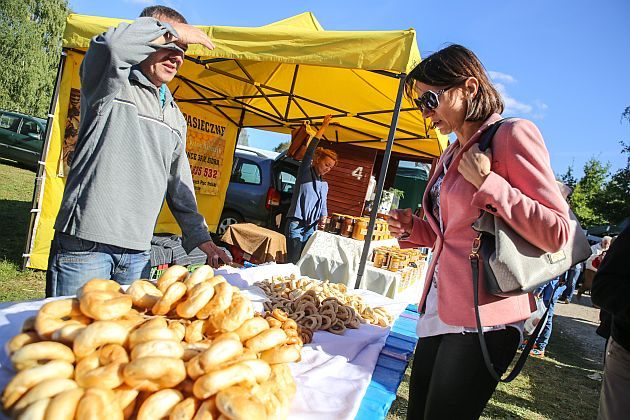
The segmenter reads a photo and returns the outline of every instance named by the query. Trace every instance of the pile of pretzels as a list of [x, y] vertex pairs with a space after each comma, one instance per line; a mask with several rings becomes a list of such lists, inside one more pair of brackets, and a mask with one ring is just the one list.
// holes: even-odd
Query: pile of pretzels
[[6, 348], [16, 374], [2, 392], [2, 405], [5, 412], [15, 418], [70, 419], [199, 419], [225, 418], [230, 419], [267, 419], [286, 418], [296, 387], [287, 364], [300, 360], [303, 341], [298, 325], [279, 311], [267, 314], [268, 318], [255, 314], [250, 300], [219, 276], [215, 276], [211, 266], [202, 266], [190, 275], [185, 267], [172, 266], [161, 276], [156, 285], [144, 280], [135, 281], [124, 293], [116, 281], [92, 279], [78, 291], [77, 298], [52, 301], [43, 305], [37, 315], [26, 320], [20, 333], [8, 341]]
[[277, 277], [254, 284], [264, 291], [270, 301], [264, 303], [265, 310], [270, 311], [278, 309], [284, 311], [304, 330], [311, 331], [324, 330], [336, 334], [344, 334], [347, 328], [358, 329], [361, 323], [367, 323], [383, 327], [390, 325], [393, 320], [391, 315], [382, 307], [372, 308], [363, 302], [360, 296], [348, 294], [345, 285], [316, 280], [304, 277], [299, 279], [294, 276], [288, 277]]

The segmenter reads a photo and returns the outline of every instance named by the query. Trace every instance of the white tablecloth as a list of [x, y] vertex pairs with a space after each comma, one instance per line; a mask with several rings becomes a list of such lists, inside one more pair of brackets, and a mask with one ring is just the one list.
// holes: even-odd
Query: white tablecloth
[[[389, 333], [389, 329], [363, 324], [358, 330], [348, 330], [341, 336], [319, 331], [315, 333], [311, 344], [305, 346], [302, 351], [302, 361], [290, 365], [298, 388], [291, 410], [290, 419], [354, 419], [370, 381], [379, 354]], [[0, 356], [0, 387], [3, 388], [13, 375], [8, 358], [4, 349], [6, 341], [18, 333], [24, 320], [28, 317], [35, 314], [42, 304], [52, 299], [0, 304], [0, 342], [3, 350]], [[265, 296], [261, 290], [247, 285], [271, 275], [282, 275], [296, 269], [292, 264], [273, 264], [244, 270], [228, 269], [219, 271], [233, 284], [241, 288], [252, 300], [259, 311]], [[364, 301], [371, 306], [385, 306], [390, 313], [396, 317], [405, 309], [405, 305], [366, 290], [353, 291], [363, 297]]]
[[[322, 280], [327, 279], [335, 283], [342, 283], [346, 285], [354, 285], [356, 280], [364, 242], [317, 230], [309, 239], [305, 246], [300, 259], [297, 264], [302, 275]], [[382, 246], [399, 246], [396, 238], [379, 241], [372, 241], [369, 250]], [[362, 288], [382, 293], [378, 287], [372, 288], [371, 282], [362, 282]]]

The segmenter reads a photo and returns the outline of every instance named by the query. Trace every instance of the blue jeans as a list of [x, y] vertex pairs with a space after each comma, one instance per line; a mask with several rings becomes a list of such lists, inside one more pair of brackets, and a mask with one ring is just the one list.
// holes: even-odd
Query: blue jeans
[[111, 279], [121, 284], [130, 284], [137, 279], [148, 278], [150, 273], [150, 251], [133, 250], [86, 240], [70, 235], [56, 232], [51, 245], [46, 280], [46, 296], [64, 296], [76, 294], [77, 289], [92, 278]]
[[575, 290], [576, 283], [581, 273], [581, 269], [580, 264], [570, 268], [565, 274], [566, 276], [565, 280], [566, 282], [566, 286], [559, 300], [565, 300], [569, 303], [571, 301], [573, 294]]
[[559, 296], [559, 293], [556, 289], [556, 293], [552, 296], [552, 293], [560, 278], [555, 278], [542, 288], [539, 292], [543, 299], [544, 304], [549, 308], [545, 324], [540, 332], [535, 344], [539, 349], [544, 350], [549, 342], [552, 331], [554, 311], [555, 304]]
[[300, 257], [304, 246], [310, 237], [315, 232], [317, 225], [316, 223], [309, 226], [305, 225], [304, 221], [299, 219], [289, 218], [287, 221], [285, 234], [287, 242], [287, 262], [296, 264]]

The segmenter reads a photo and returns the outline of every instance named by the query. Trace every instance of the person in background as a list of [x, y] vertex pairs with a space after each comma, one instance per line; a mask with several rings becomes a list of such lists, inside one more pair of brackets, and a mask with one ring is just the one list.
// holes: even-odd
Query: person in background
[[197, 246], [208, 255], [208, 263], [216, 267], [221, 261], [230, 263], [230, 258], [212, 242], [203, 216], [198, 212], [190, 168], [186, 153], [186, 122], [166, 84], [172, 81], [184, 61], [184, 54], [189, 44], [200, 44], [208, 49], [215, 48], [206, 33], [188, 24], [183, 16], [173, 9], [163, 6], [145, 8], [140, 18], [131, 23], [122, 23], [92, 39], [81, 66], [81, 118], [77, 143], [56, 222], [49, 260], [46, 291], [48, 296], [71, 295], [84, 283], [93, 278], [112, 279], [124, 285], [140, 278], [148, 278], [150, 266], [150, 245], [156, 220], [165, 199], [183, 232], [183, 246], [188, 252]]
[[601, 242], [591, 247], [592, 253], [591, 257], [585, 262], [584, 280], [577, 292], [577, 297], [579, 300], [585, 291], [590, 291], [593, 283], [593, 280], [597, 271], [602, 258], [609, 247], [612, 239], [610, 236], [604, 236]]
[[627, 260], [630, 256], [630, 226], [625, 228], [610, 247], [597, 272], [594, 279], [591, 294], [593, 303], [609, 314], [612, 318], [611, 329], [605, 356], [604, 377], [601, 389], [598, 420], [616, 420], [627, 419], [630, 412], [630, 267]]
[[569, 269], [565, 275], [565, 288], [559, 298], [558, 301], [564, 304], [569, 304], [572, 299], [577, 281], [582, 271], [582, 267], [583, 263], [579, 263]]
[[[290, 208], [287, 213], [287, 219], [285, 233], [287, 244], [287, 262], [296, 263], [300, 258], [304, 246], [316, 229], [321, 228], [327, 214], [327, 205], [328, 183], [322, 178], [336, 165], [338, 158], [337, 153], [329, 149], [317, 148], [319, 141], [320, 133], [311, 139], [299, 168]], [[326, 119], [324, 126], [328, 124]]]
[[[478, 143], [484, 130], [501, 119], [504, 104], [497, 90], [490, 82], [484, 67], [473, 52], [459, 45], [451, 45], [422, 60], [406, 77], [407, 95], [414, 99], [423, 114], [443, 134], [454, 133], [458, 138], [442, 154], [427, 185], [422, 207], [426, 210], [426, 220], [413, 216], [410, 209], [391, 211], [388, 223], [393, 236], [398, 236], [405, 247], [433, 247], [433, 258], [427, 272], [427, 281], [419, 303], [420, 318], [417, 325], [418, 341], [413, 362], [409, 392], [408, 419], [478, 419], [497, 386], [484, 361], [477, 331], [473, 296], [472, 269], [469, 257], [477, 233], [471, 226], [483, 209], [503, 219], [527, 241], [548, 252], [556, 252], [567, 242], [569, 235], [569, 209], [558, 188], [543, 139], [537, 127], [530, 121], [519, 119], [504, 121], [496, 133], [490, 149], [481, 153]], [[521, 341], [524, 322], [536, 308], [530, 295], [500, 297], [487, 293], [481, 272], [479, 306], [482, 326], [492, 362], [498, 374], [506, 371]]]

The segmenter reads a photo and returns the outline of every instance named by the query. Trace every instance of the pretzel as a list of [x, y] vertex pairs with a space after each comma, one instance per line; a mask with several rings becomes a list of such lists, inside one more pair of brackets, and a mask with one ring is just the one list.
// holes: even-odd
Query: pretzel
[[180, 282], [174, 282], [163, 292], [163, 296], [156, 302], [151, 311], [155, 315], [165, 315], [169, 312], [176, 306], [179, 301], [186, 293], [187, 289], [184, 283]]
[[289, 313], [289, 317], [298, 323], [306, 316], [306, 313], [303, 311], [296, 311], [290, 314]]
[[72, 389], [68, 389], [59, 393], [53, 397], [47, 407], [44, 419], [47, 420], [70, 419], [74, 419], [78, 404], [83, 395], [85, 390], [81, 388], [74, 388]]
[[341, 335], [345, 332], [346, 328], [342, 320], [338, 319], [328, 330], [330, 332], [334, 334]]
[[176, 333], [172, 330], [166, 327], [155, 327], [149, 326], [139, 328], [133, 331], [129, 335], [129, 346], [132, 348], [137, 345], [141, 343], [150, 341], [155, 340], [166, 340], [177, 341]]
[[135, 360], [144, 357], [148, 357], [152, 356], [157, 357], [161, 357], [182, 358], [184, 354], [184, 349], [180, 341], [162, 340], [153, 340], [138, 344], [132, 348], [130, 356], [131, 360]]
[[261, 317], [257, 316], [247, 320], [237, 329], [234, 332], [238, 335], [241, 342], [244, 342], [270, 327], [268, 321]]
[[299, 334], [302, 341], [305, 344], [312, 342], [313, 334], [313, 330], [307, 328], [302, 327], [300, 330]]
[[63, 344], [51, 341], [43, 341], [24, 345], [24, 346], [11, 355], [11, 362], [17, 371], [23, 370], [30, 367], [38, 365], [41, 361], [56, 360], [61, 360], [70, 363], [74, 363], [75, 359], [74, 354], [70, 348]]
[[214, 295], [210, 301], [197, 313], [197, 318], [202, 319], [207, 319], [212, 316], [213, 317], [218, 315], [225, 311], [230, 306], [232, 299], [233, 291], [232, 286], [223, 280], [214, 286]]
[[79, 333], [87, 326], [77, 321], [67, 321], [67, 324], [53, 332], [52, 336], [52, 340], [71, 346]]
[[128, 335], [128, 329], [113, 321], [96, 321], [79, 332], [74, 341], [73, 346], [73, 350], [77, 358], [82, 358], [93, 352], [97, 348], [105, 344], [124, 344]]
[[2, 398], [2, 403], [5, 409], [11, 408], [15, 402], [25, 394], [29, 389], [46, 380], [59, 378], [64, 379], [71, 378], [74, 370], [73, 365], [64, 361], [54, 360], [45, 364], [20, 371], [13, 378], [5, 387]]
[[245, 342], [245, 346], [254, 352], [258, 353], [284, 343], [286, 341], [287, 337], [286, 333], [280, 328], [271, 328], [263, 331], [254, 337], [250, 339]]
[[159, 391], [158, 391], [147, 398], [140, 407], [137, 417], [137, 420], [148, 420], [161, 419], [167, 417], [173, 410], [184, 398], [181, 392], [173, 389], [164, 389]]
[[[188, 288], [188, 295], [185, 300], [179, 303], [176, 308], [177, 315], [182, 318], [189, 319], [194, 317], [201, 309], [205, 307], [212, 298], [214, 294], [214, 288], [211, 284], [203, 282]], [[193, 278], [194, 274], [190, 277]]]
[[214, 395], [221, 390], [240, 383], [245, 383], [251, 386], [255, 385], [254, 374], [251, 368], [242, 363], [238, 363], [220, 370], [213, 371], [199, 377], [195, 382], [193, 388], [194, 395], [199, 399], [206, 399]]
[[267, 418], [266, 410], [263, 404], [252, 397], [248, 389], [241, 386], [231, 386], [219, 392], [216, 397], [216, 405], [219, 411], [229, 419], [258, 419]]
[[206, 321], [202, 320], [193, 320], [190, 324], [186, 326], [184, 340], [188, 343], [193, 343], [201, 341], [204, 339], [204, 332]]
[[215, 340], [209, 348], [199, 355], [198, 359], [201, 367], [204, 372], [208, 372], [219, 367], [223, 363], [243, 353], [243, 346], [241, 341], [228, 338], [225, 339]]
[[26, 345], [40, 341], [39, 335], [33, 331], [23, 332], [13, 337], [6, 343], [5, 348], [6, 353], [10, 356], [17, 351]]
[[193, 419], [198, 408], [199, 403], [198, 400], [193, 397], [189, 397], [184, 399], [174, 406], [169, 415], [169, 419], [178, 420], [189, 420]]
[[253, 317], [253, 307], [250, 301], [239, 294], [233, 298], [231, 304], [223, 314], [214, 318], [209, 319], [208, 322], [219, 331], [224, 332], [234, 331], [240, 327], [244, 322]]
[[157, 288], [163, 293], [166, 293], [166, 290], [173, 284], [177, 282], [182, 282], [186, 280], [189, 274], [188, 269], [182, 266], [178, 265], [173, 265], [165, 270], [156, 283]]
[[123, 415], [122, 410], [115, 401], [115, 395], [113, 391], [109, 389], [97, 388], [90, 388], [85, 390], [84, 394], [77, 405], [76, 416], [77, 419], [96, 419], [119, 420], [123, 420]]
[[76, 382], [70, 379], [58, 378], [53, 379], [49, 379], [41, 382], [33, 387], [14, 405], [13, 410], [18, 412], [24, 409], [29, 405], [39, 400], [44, 399], [51, 398], [64, 391], [71, 389], [75, 389], [78, 387]]
[[78, 299], [62, 299], [44, 304], [40, 309], [36, 317], [35, 324], [35, 328], [39, 335], [44, 339], [50, 339], [53, 333], [58, 329], [66, 325], [68, 320], [75, 320], [87, 325], [92, 321], [89, 318], [85, 317], [81, 311]]
[[122, 368], [129, 360], [126, 352], [122, 346], [114, 344], [103, 346], [103, 347], [80, 360], [77, 364], [75, 370], [75, 379], [80, 387], [87, 388], [94, 387], [112, 389], [119, 387], [123, 382]]
[[318, 330], [322, 323], [322, 316], [318, 314], [312, 314], [314, 315], [305, 316], [304, 318], [300, 319], [298, 323], [302, 326], [303, 326], [312, 330]]
[[205, 282], [209, 280], [214, 277], [214, 272], [211, 266], [207, 265], [203, 265], [195, 269], [195, 270], [184, 282], [190, 292], [196, 285]]
[[90, 291], [81, 295], [80, 299], [80, 310], [87, 316], [96, 320], [111, 320], [119, 318], [131, 310], [133, 304], [132, 297], [119, 292], [105, 291]]
[[321, 324], [320, 324], [318, 329], [324, 330], [328, 330], [336, 321], [336, 318], [334, 318], [327, 313], [325, 314], [320, 314], [321, 318]]
[[261, 356], [261, 360], [265, 361], [271, 365], [281, 363], [288, 363], [292, 362], [299, 361], [301, 356], [300, 353], [300, 346], [295, 344], [286, 344], [262, 352]]
[[168, 330], [169, 328], [173, 332], [176, 337], [177, 342], [178, 341], [182, 341], [185, 339], [186, 329], [186, 325], [181, 321], [176, 320], [168, 323]]
[[79, 299], [84, 295], [91, 292], [104, 292], [121, 293], [122, 291], [120, 284], [113, 280], [107, 279], [102, 279], [94, 278], [83, 284], [83, 286], [78, 289], [76, 294]]
[[216, 396], [212, 396], [204, 401], [199, 407], [195, 416], [192, 420], [206, 420], [219, 419], [221, 416], [221, 414], [217, 408], [216, 403]]
[[134, 388], [143, 391], [149, 391], [154, 392], [161, 389], [171, 388], [177, 385], [186, 378], [186, 371], [184, 363], [181, 359], [177, 359], [164, 357], [143, 357], [130, 362], [124, 367], [123, 374], [125, 383]]
[[139, 394], [139, 391], [131, 388], [126, 385], [122, 385], [114, 390], [114, 399], [118, 406], [122, 409], [123, 413], [123, 417], [126, 419], [131, 418], [134, 412], [136, 405], [136, 401]]
[[158, 288], [148, 281], [144, 280], [135, 280], [125, 292], [132, 298], [133, 306], [145, 310], [151, 309], [163, 294]]

